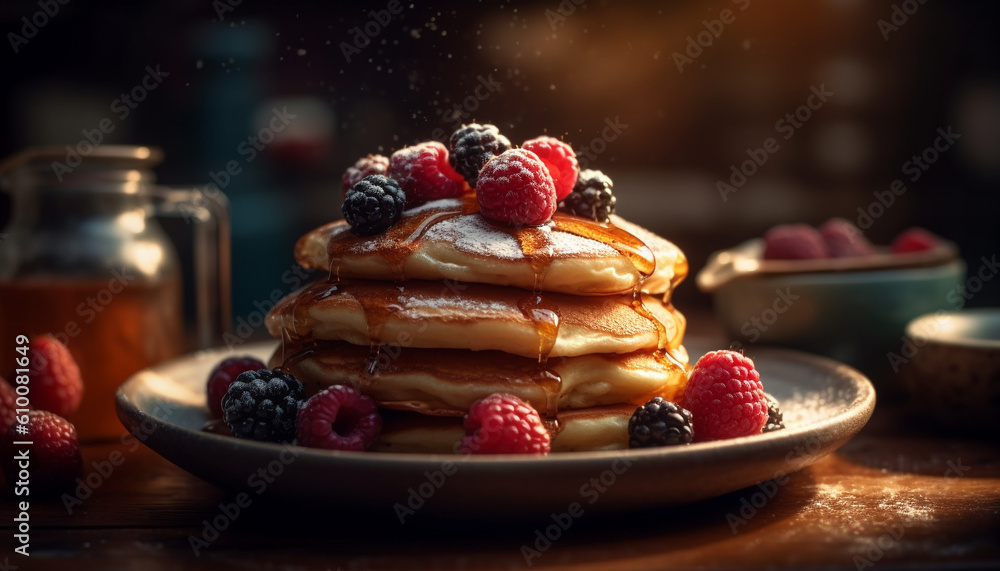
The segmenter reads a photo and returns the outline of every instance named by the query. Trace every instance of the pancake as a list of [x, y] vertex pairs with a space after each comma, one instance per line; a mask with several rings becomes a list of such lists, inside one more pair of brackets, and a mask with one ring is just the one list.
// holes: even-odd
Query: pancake
[[534, 294], [511, 287], [414, 280], [401, 284], [383, 281], [345, 280], [337, 284], [317, 282], [283, 299], [269, 313], [266, 319], [267, 328], [273, 337], [291, 339], [339, 340], [365, 346], [375, 343], [393, 344], [407, 347], [482, 350], [496, 350], [531, 358], [566, 357], [598, 353], [624, 353], [661, 348], [676, 348], [680, 345], [685, 325], [683, 316], [672, 307], [649, 295], [641, 295], [642, 303], [635, 303], [630, 295], [586, 297], [555, 293]]
[[453, 280], [580, 295], [603, 295], [628, 293], [639, 287], [647, 293], [668, 294], [688, 274], [687, 260], [681, 251], [670, 242], [619, 217], [613, 217], [611, 225], [557, 212], [550, 225], [514, 228], [493, 223], [479, 215], [475, 196], [433, 201], [404, 212], [400, 221], [381, 234], [368, 237], [356, 237], [343, 219], [310, 231], [298, 241], [295, 250], [296, 261], [305, 268], [330, 270], [333, 258], [333, 273], [340, 277], [402, 281], [414, 279], [427, 280]]
[[271, 368], [281, 365], [306, 386], [309, 395], [335, 384], [352, 386], [375, 400], [381, 408], [408, 410], [430, 415], [463, 416], [475, 401], [497, 392], [512, 394], [529, 403], [543, 415], [554, 416], [560, 411], [616, 404], [642, 405], [655, 395], [674, 402], [686, 379], [687, 354], [682, 347], [671, 352], [677, 362], [654, 352], [645, 351], [626, 354], [597, 354], [549, 359], [543, 367], [536, 360], [495, 351], [469, 351], [454, 349], [421, 349], [385, 346], [374, 356], [369, 347], [340, 342], [322, 342], [305, 347], [286, 346], [284, 360], [280, 347], [271, 359]]
[[[461, 418], [436, 417], [404, 412], [383, 411], [383, 430], [369, 450], [379, 452], [431, 453], [455, 454], [465, 433]], [[552, 452], [611, 450], [627, 449], [628, 445], [628, 422], [637, 407], [630, 405], [619, 405], [568, 411], [560, 414], [559, 424], [561, 428], [552, 439]]]

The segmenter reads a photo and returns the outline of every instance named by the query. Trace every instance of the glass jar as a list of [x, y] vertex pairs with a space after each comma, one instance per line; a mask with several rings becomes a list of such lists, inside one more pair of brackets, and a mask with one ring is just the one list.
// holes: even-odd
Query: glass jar
[[[156, 188], [151, 168], [163, 160], [162, 152], [156, 148], [105, 145], [71, 167], [64, 163], [66, 150], [52, 147], [27, 149], [0, 164], [0, 182], [12, 195], [12, 216], [0, 245], [0, 376], [13, 372], [15, 336], [51, 334], [66, 345], [78, 363], [84, 385], [83, 400], [77, 412], [69, 417], [82, 440], [118, 438], [124, 431], [115, 414], [114, 395], [117, 386], [138, 370], [182, 354], [195, 344], [186, 342], [181, 272], [176, 251], [155, 216], [186, 216], [199, 230], [206, 219], [228, 218], [225, 208], [206, 212], [207, 201], [195, 192]], [[214, 260], [215, 267], [201, 273], [196, 291], [218, 292], [228, 253], [222, 251], [224, 241], [208, 232], [195, 231], [196, 260]], [[202, 306], [198, 313], [203, 321], [207, 313]], [[228, 296], [218, 295], [216, 301], [222, 303]]]

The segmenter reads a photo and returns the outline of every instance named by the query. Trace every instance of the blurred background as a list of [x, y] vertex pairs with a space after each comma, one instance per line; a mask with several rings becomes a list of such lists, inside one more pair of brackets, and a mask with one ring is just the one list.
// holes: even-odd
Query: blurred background
[[[574, 145], [587, 167], [601, 169], [614, 179], [619, 213], [675, 241], [690, 257], [693, 276], [711, 252], [759, 235], [774, 224], [796, 222], [818, 224], [835, 215], [860, 223], [874, 243], [886, 244], [903, 229], [918, 225], [957, 242], [972, 274], [997, 253], [1000, 170], [1000, 76], [995, 2], [726, 0], [628, 3], [594, 0], [552, 0], [544, 2], [259, 2], [232, 0], [178, 0], [170, 2], [110, 2], [6, 0], [0, 6], [0, 27], [4, 32], [0, 156], [41, 143], [76, 146], [106, 118], [102, 143], [157, 145], [165, 150], [166, 160], [157, 170], [159, 181], [172, 186], [218, 184], [233, 202], [234, 316], [246, 316], [275, 289], [287, 292], [294, 240], [308, 229], [340, 217], [340, 175], [357, 157], [433, 138], [443, 140], [462, 122], [493, 122], [516, 144], [546, 132]], [[710, 307], [690, 279], [675, 296], [681, 308]], [[968, 306], [1000, 305], [998, 283], [986, 283]], [[872, 208], [898, 178], [906, 185], [889, 206]], [[761, 165], [759, 150], [770, 137], [778, 144]], [[9, 196], [0, 194], [0, 227], [9, 215]]]

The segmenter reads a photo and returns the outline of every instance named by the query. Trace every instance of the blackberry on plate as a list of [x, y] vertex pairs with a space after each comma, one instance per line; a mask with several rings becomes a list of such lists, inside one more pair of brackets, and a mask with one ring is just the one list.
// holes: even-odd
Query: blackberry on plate
[[461, 174], [472, 188], [476, 187], [480, 170], [492, 158], [499, 155], [512, 148], [510, 141], [500, 133], [496, 126], [491, 124], [482, 125], [474, 123], [468, 125], [464, 125], [452, 134], [449, 141], [450, 154], [449, 161], [456, 171]]
[[233, 381], [222, 400], [225, 422], [236, 437], [268, 442], [291, 442], [295, 436], [297, 415], [300, 404], [305, 395], [303, 385], [291, 375], [274, 370], [263, 369], [258, 371], [249, 371], [242, 373]]
[[405, 204], [405, 194], [395, 180], [382, 175], [370, 175], [355, 184], [346, 194], [342, 207], [342, 213], [354, 233], [360, 236], [368, 236], [383, 232], [393, 225], [401, 217]]
[[610, 222], [610, 216], [615, 212], [616, 199], [612, 190], [613, 184], [611, 179], [598, 170], [588, 170], [580, 171], [576, 184], [571, 192], [559, 203], [559, 210], [566, 213], [592, 219], [598, 222]]
[[628, 430], [629, 436], [629, 448], [641, 448], [688, 444], [692, 442], [694, 436], [691, 413], [685, 409], [672, 402], [666, 401], [660, 397], [656, 397], [638, 408], [629, 420]]
[[766, 399], [768, 410], [768, 417], [766, 422], [761, 431], [763, 434], [786, 428], [783, 422], [783, 414], [780, 410], [778, 400], [768, 393], [764, 393]]

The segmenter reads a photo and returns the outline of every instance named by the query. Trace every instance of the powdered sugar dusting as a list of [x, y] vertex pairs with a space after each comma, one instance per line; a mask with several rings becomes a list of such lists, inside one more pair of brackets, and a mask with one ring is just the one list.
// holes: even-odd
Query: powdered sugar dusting
[[425, 235], [425, 239], [434, 241], [451, 242], [460, 251], [484, 256], [489, 255], [508, 260], [516, 260], [524, 257], [518, 242], [514, 237], [496, 228], [480, 216], [474, 214], [461, 216], [442, 221], [429, 229]]

